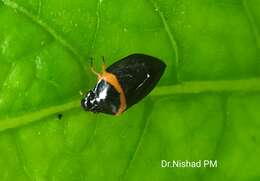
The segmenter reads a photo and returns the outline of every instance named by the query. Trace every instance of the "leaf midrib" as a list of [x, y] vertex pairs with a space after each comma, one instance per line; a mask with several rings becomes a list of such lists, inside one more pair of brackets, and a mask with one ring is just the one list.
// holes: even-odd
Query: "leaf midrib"
[[[208, 81], [198, 81], [184, 82], [177, 85], [164, 86], [158, 87], [153, 90], [149, 96], [155, 97], [156, 96], [165, 96], [189, 94], [198, 94], [210, 92], [213, 93], [226, 93], [243, 92], [247, 93], [260, 92], [260, 78], [251, 78], [253, 79], [235, 80], [230, 80]], [[38, 111], [24, 113], [23, 115], [19, 115], [15, 117], [11, 117], [0, 119], [0, 132], [8, 129], [15, 128], [37, 121], [49, 116], [59, 113], [65, 112], [76, 108], [80, 108], [80, 101], [78, 98], [76, 99], [60, 105], [57, 105], [38, 110]]]

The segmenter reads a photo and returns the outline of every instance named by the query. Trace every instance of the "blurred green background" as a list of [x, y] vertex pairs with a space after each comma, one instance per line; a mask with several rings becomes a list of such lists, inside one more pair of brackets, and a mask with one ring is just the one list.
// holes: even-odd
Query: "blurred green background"
[[[260, 110], [260, 82], [259, 78], [260, 72], [260, 0], [82, 0], [0, 0], [0, 181], [32, 181], [131, 180], [176, 180], [208, 181], [219, 180], [245, 180], [256, 181], [260, 180], [259, 156], [260, 152]], [[137, 52], [155, 56], [165, 61], [167, 65], [166, 71], [159, 84], [152, 94], [120, 116], [116, 117], [101, 114], [95, 115], [83, 111], [79, 105], [81, 97], [79, 91], [86, 91], [95, 85], [96, 78], [89, 70], [89, 58], [94, 57], [96, 70], [101, 66], [101, 56], [105, 56], [107, 65], [129, 54]], [[200, 160], [207, 159], [218, 160], [218, 168], [160, 168], [163, 160]], [[58, 120], [57, 114], [63, 114], [62, 118]]]

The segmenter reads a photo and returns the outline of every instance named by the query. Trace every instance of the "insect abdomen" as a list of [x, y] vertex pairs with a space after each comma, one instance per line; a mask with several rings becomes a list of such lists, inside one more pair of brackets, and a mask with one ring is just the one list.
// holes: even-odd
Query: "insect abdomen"
[[127, 107], [128, 108], [139, 101], [151, 92], [160, 79], [165, 69], [166, 65], [160, 60], [154, 57], [142, 54], [132, 54], [116, 62], [107, 68], [106, 71], [114, 74], [117, 78], [122, 87], [125, 94]]

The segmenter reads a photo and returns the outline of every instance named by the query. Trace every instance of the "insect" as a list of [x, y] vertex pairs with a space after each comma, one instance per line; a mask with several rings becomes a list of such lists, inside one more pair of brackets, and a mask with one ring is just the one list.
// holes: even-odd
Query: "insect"
[[125, 57], [106, 68], [103, 57], [102, 73], [97, 73], [93, 68], [93, 64], [91, 67], [92, 72], [98, 76], [98, 81], [94, 88], [88, 92], [86, 94], [84, 98], [81, 102], [82, 107], [87, 111], [90, 111], [96, 113], [103, 113], [115, 115], [119, 115], [138, 102], [151, 92], [156, 85], [160, 79], [166, 67], [165, 63], [157, 58], [148, 55], [140, 54], [133, 54]]

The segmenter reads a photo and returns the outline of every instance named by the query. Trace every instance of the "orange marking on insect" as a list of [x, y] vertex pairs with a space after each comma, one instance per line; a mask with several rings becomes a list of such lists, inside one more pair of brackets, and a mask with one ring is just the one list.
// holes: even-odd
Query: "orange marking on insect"
[[102, 73], [100, 78], [99, 77], [99, 81], [101, 79], [104, 80], [112, 85], [120, 95], [120, 105], [118, 110], [116, 114], [117, 115], [121, 114], [126, 108], [127, 107], [125, 94], [118, 80], [115, 75], [104, 70]]
[[104, 58], [103, 57], [102, 72], [103, 73], [98, 73], [93, 69], [95, 68], [91, 67], [91, 71], [98, 77], [98, 81], [100, 80], [104, 80], [112, 85], [116, 90], [119, 93], [120, 97], [120, 105], [118, 110], [116, 114], [117, 115], [121, 114], [126, 108], [127, 107], [125, 94], [118, 80], [115, 75], [106, 71], [106, 66], [104, 62]]

